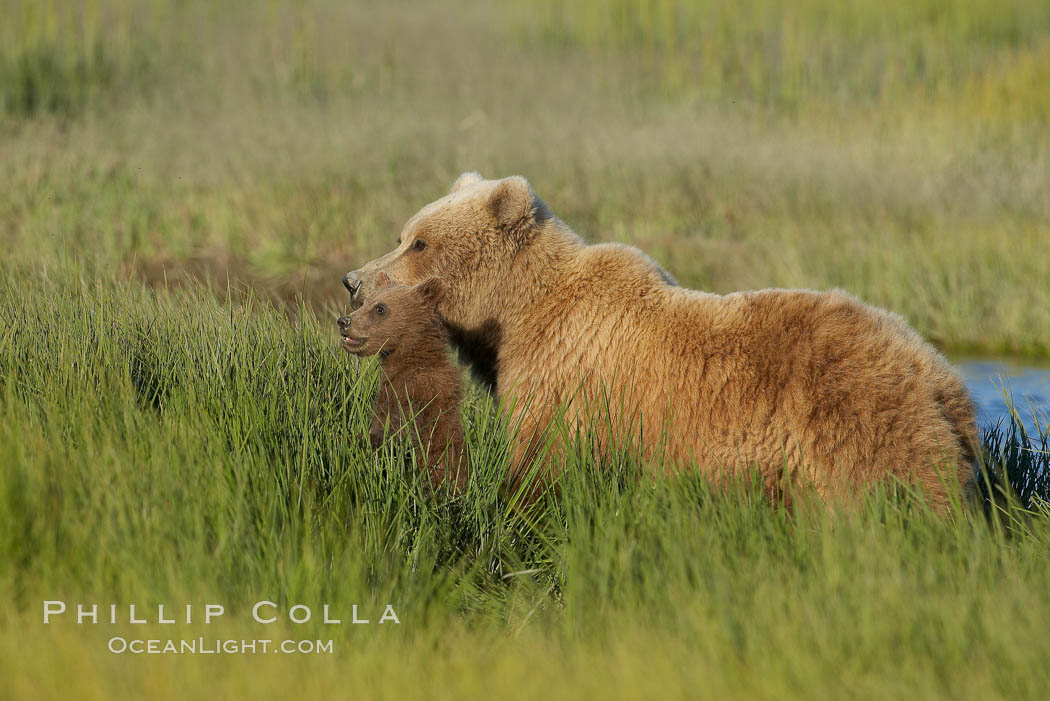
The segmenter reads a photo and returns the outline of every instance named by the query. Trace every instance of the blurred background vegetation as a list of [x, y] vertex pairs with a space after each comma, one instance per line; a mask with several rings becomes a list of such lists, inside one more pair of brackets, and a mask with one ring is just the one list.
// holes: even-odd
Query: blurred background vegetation
[[554, 211], [589, 240], [627, 240], [650, 252], [687, 285], [717, 291], [770, 286], [841, 287], [903, 314], [944, 349], [1050, 353], [1050, 10], [1044, 0], [876, 2], [827, 0], [714, 2], [691, 0], [471, 3], [285, 1], [214, 3], [201, 0], [0, 0], [0, 232], [10, 261], [75, 256], [158, 284], [205, 277], [222, 292], [250, 288], [283, 300], [303, 297], [318, 310], [341, 303], [339, 275], [389, 248], [408, 215], [445, 192], [457, 173], [474, 168], [491, 177], [523, 173]]

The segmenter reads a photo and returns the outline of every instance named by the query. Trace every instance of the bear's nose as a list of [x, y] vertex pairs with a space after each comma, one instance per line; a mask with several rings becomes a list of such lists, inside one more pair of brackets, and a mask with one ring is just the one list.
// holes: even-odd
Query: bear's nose
[[337, 319], [337, 323], [341, 332], [347, 332], [351, 325], [351, 321], [349, 316], [344, 316]]
[[361, 282], [356, 272], [349, 272], [342, 277], [342, 283], [350, 293], [351, 297], [355, 296], [361, 287]]

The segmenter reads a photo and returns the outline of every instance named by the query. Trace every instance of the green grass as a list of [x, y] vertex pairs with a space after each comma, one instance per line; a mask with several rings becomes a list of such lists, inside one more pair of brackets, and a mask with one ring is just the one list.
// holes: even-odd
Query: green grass
[[526, 175], [554, 211], [589, 239], [637, 243], [672, 271], [683, 284], [719, 292], [758, 287], [839, 287], [900, 313], [945, 350], [1050, 355], [1050, 258], [1045, 253], [1050, 217], [1050, 92], [1050, 17], [1042, 1], [885, 3], [812, 0], [793, 4], [684, 2], [606, 3], [536, 4], [287, 2], [237, 3], [110, 0], [69, 4], [3, 0], [0, 45], [0, 228], [8, 260], [88, 255], [153, 283], [209, 277], [223, 293], [228, 277], [262, 295], [291, 300], [303, 295], [314, 310], [341, 300], [341, 273], [389, 249], [404, 221], [422, 205], [442, 195], [460, 171]]
[[[605, 467], [579, 455], [565, 457], [562, 494], [527, 513], [511, 508], [497, 490], [507, 459], [507, 435], [486, 396], [474, 391], [464, 409], [474, 475], [464, 496], [439, 502], [427, 498], [412, 454], [393, 444], [374, 454], [364, 446], [377, 367], [351, 359], [337, 347], [333, 325], [304, 312], [295, 324], [265, 301], [220, 302], [204, 287], [158, 292], [81, 264], [13, 268], [0, 284], [0, 666], [6, 698], [201, 695], [237, 698], [252, 691], [277, 698], [296, 690], [390, 698], [491, 694], [511, 696], [693, 697], [701, 690], [722, 696], [1041, 697], [1050, 679], [1045, 583], [1050, 575], [1050, 512], [988, 520], [977, 506], [946, 522], [899, 490], [883, 490], [843, 513], [803, 503], [792, 516], [766, 503], [760, 483], [713, 488], [696, 476], [656, 481], [638, 478], [646, 467], [629, 458]], [[110, 655], [105, 646], [112, 635], [144, 638], [333, 639], [335, 654], [296, 657], [135, 657]], [[41, 624], [44, 599], [169, 605], [223, 603], [229, 614], [208, 626]], [[255, 625], [248, 607], [262, 599], [319, 610], [325, 602], [347, 622], [354, 603], [375, 620], [387, 602], [395, 606], [401, 626]], [[1003, 438], [993, 436], [988, 449], [1001, 456]]]
[[614, 56], [626, 54], [640, 62], [640, 68], [658, 79], [656, 84], [663, 94], [753, 102], [786, 110], [809, 110], [824, 103], [854, 109], [919, 98], [946, 98], [965, 90], [968, 81], [983, 74], [1005, 56], [1043, 45], [1050, 30], [1050, 16], [1040, 2], [1021, 0], [1004, 3], [987, 0], [922, 0], [910, 3], [800, 1], [787, 4], [761, 0], [747, 0], [729, 5], [705, 0], [584, 1], [568, 4], [547, 0], [525, 35], [553, 47], [584, 48]]
[[[1003, 501], [945, 522], [890, 488], [841, 513], [813, 506], [790, 516], [767, 504], [753, 483], [716, 490], [694, 476], [654, 483], [628, 455], [614, 467], [568, 456], [561, 498], [521, 514], [497, 494], [509, 443], [492, 401], [474, 387], [464, 410], [475, 477], [464, 497], [440, 504], [426, 498], [411, 455], [391, 444], [375, 455], [363, 447], [376, 371], [339, 351], [331, 321], [345, 299], [338, 277], [392, 247], [403, 222], [466, 170], [526, 176], [555, 212], [587, 238], [640, 245], [686, 285], [718, 292], [773, 286], [844, 289], [901, 314], [945, 351], [1050, 356], [1050, 90], [1050, 16], [1043, 1], [713, 3], [702, 0], [504, 3], [144, 0], [0, 1], [0, 539], [0, 698], [361, 696], [366, 697], [838, 697], [1044, 698], [1050, 681], [1049, 515], [1046, 437], [1022, 436], [1014, 424], [986, 433], [990, 486], [1011, 483], [1032, 514]], [[333, 639], [334, 656], [111, 656], [105, 642], [115, 633], [131, 637]], [[43, 599], [168, 605], [224, 603], [229, 614], [213, 626], [40, 624]], [[401, 626], [255, 625], [245, 609], [259, 599], [330, 607], [348, 621], [353, 603], [372, 615], [393, 602]]]

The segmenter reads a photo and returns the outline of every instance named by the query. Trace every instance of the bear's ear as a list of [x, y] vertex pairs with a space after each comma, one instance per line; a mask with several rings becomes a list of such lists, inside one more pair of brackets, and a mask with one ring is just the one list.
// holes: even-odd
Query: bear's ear
[[498, 181], [489, 196], [487, 205], [489, 210], [505, 231], [521, 243], [525, 242], [535, 223], [550, 216], [543, 202], [536, 197], [527, 181], [522, 176], [511, 176]]
[[416, 291], [427, 306], [436, 306], [444, 296], [445, 292], [445, 287], [443, 282], [437, 277], [431, 277], [417, 286]]
[[466, 187], [483, 182], [484, 179], [477, 171], [463, 172], [455, 181], [453, 184], [450, 192], [454, 193]]

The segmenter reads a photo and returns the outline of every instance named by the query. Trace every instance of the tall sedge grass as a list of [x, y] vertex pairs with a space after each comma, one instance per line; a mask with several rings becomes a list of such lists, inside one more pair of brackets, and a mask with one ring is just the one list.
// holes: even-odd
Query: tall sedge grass
[[[1029, 512], [1001, 498], [1002, 519], [989, 519], [977, 504], [945, 521], [905, 492], [888, 486], [845, 512], [802, 501], [790, 515], [768, 501], [762, 483], [745, 478], [717, 488], [696, 475], [647, 480], [649, 466], [628, 452], [611, 464], [597, 464], [584, 444], [565, 454], [558, 498], [543, 499], [531, 510], [513, 508], [497, 489], [508, 464], [507, 429], [491, 401], [474, 389], [463, 411], [473, 475], [464, 496], [430, 499], [410, 449], [392, 441], [376, 452], [365, 446], [377, 367], [342, 354], [332, 324], [305, 311], [291, 324], [283, 311], [257, 299], [220, 302], [204, 287], [152, 290], [90, 266], [62, 263], [10, 269], [0, 284], [0, 667], [5, 698], [199, 694], [234, 697], [255, 691], [276, 696], [294, 689], [389, 698], [477, 695], [528, 696], [688, 697], [703, 689], [720, 695], [1003, 696], [1038, 698], [1047, 683], [1046, 582], [1050, 523], [1028, 493]], [[128, 658], [105, 651], [112, 635], [152, 638], [333, 639], [333, 656]], [[223, 602], [229, 615], [211, 625], [77, 626], [69, 616], [44, 627], [39, 616], [43, 599], [141, 605]], [[986, 450], [1016, 485], [1045, 484], [1047, 456], [993, 432]], [[248, 607], [261, 600], [312, 606], [316, 618], [303, 626], [253, 624]], [[395, 606], [401, 625], [326, 626], [319, 620], [322, 603], [347, 622], [353, 605], [375, 622], [387, 603]]]

